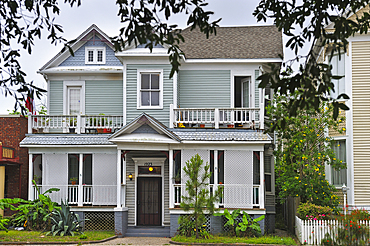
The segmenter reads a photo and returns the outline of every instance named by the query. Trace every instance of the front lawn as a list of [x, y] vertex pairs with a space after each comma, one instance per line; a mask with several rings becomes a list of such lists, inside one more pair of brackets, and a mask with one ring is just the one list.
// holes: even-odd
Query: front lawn
[[0, 231], [0, 241], [3, 242], [76, 242], [93, 241], [105, 239], [114, 236], [114, 231], [87, 231], [83, 233], [88, 237], [84, 239], [80, 239], [81, 235], [76, 234], [75, 236], [45, 236], [46, 233], [44, 233], [37, 231], [19, 231], [9, 230], [8, 232]]
[[197, 239], [194, 237], [176, 236], [171, 239], [172, 241], [188, 243], [238, 243], [261, 244], [267, 244], [290, 245], [297, 245], [297, 244], [293, 238], [287, 237], [270, 236], [254, 237], [238, 237], [216, 236], [212, 236], [208, 239]]

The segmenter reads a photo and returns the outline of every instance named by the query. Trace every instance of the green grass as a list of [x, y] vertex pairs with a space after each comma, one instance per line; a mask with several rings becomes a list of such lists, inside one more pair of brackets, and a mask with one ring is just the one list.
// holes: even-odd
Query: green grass
[[114, 236], [114, 231], [87, 231], [83, 233], [88, 237], [85, 239], [80, 239], [81, 235], [69, 236], [54, 236], [56, 237], [50, 236], [45, 236], [46, 233], [35, 231], [17, 231], [11, 230], [7, 232], [4, 231], [0, 231], [0, 241], [3, 242], [76, 242], [93, 241], [105, 239]]
[[198, 239], [198, 240], [194, 237], [176, 236], [171, 238], [172, 241], [188, 243], [239, 243], [260, 244], [269, 244], [290, 245], [297, 245], [297, 244], [293, 238], [287, 237], [267, 236], [257, 237], [259, 238], [249, 237], [251, 238], [243, 237], [238, 237], [216, 236], [211, 236], [211, 238], [207, 239]]

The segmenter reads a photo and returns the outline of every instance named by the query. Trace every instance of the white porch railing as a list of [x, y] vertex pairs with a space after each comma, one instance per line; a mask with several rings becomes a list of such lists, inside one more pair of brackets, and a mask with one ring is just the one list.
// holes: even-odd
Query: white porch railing
[[[80, 201], [82, 201], [82, 205], [116, 205], [117, 200], [116, 199], [117, 185], [82, 185], [83, 193], [81, 198], [79, 193], [80, 185], [38, 185], [41, 193], [42, 193], [51, 188], [59, 188], [60, 191], [47, 194], [51, 197], [52, 201], [59, 203], [64, 200], [68, 199], [68, 203], [72, 205], [79, 205]], [[33, 199], [38, 199], [38, 194], [37, 190], [35, 186], [33, 186]]]
[[[211, 185], [209, 187], [211, 192], [215, 191], [218, 186], [223, 186], [223, 195], [220, 199], [219, 203], [215, 205], [218, 207], [231, 208], [252, 208], [256, 207], [261, 208], [261, 202], [260, 200], [262, 196], [261, 193], [260, 185], [231, 184], [224, 184], [220, 185]], [[180, 205], [181, 201], [181, 196], [186, 194], [186, 184], [172, 184], [173, 193], [174, 197], [173, 198], [174, 206]]]
[[[336, 233], [336, 229], [342, 227], [341, 221], [333, 220], [303, 220], [295, 216], [295, 232], [297, 237], [301, 244], [316, 245], [321, 245], [321, 242], [327, 233], [333, 238]], [[370, 225], [370, 221], [361, 220], [357, 224], [369, 227]]]
[[170, 106], [170, 128], [177, 127], [180, 123], [185, 125], [202, 124], [208, 125], [217, 129], [222, 125], [225, 127], [230, 124], [230, 125], [241, 124], [247, 128], [253, 128], [264, 129], [264, 109], [262, 104], [260, 108], [174, 108], [173, 103]]
[[121, 128], [124, 124], [123, 120], [123, 116], [99, 115], [29, 115], [28, 120], [28, 133], [32, 133], [33, 131], [40, 132], [48, 132], [65, 133], [72, 132], [78, 133], [102, 132], [109, 133]]

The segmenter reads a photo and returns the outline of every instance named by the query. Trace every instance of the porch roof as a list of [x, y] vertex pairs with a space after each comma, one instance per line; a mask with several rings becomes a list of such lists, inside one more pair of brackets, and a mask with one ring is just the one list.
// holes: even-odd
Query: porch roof
[[74, 134], [71, 136], [64, 134], [55, 134], [39, 135], [35, 135], [32, 134], [28, 135], [20, 142], [20, 146], [31, 145], [116, 145], [108, 140], [109, 135], [94, 135], [90, 134], [88, 135], [78, 134]]
[[267, 134], [253, 130], [233, 129], [188, 129], [174, 128], [176, 129], [171, 129], [176, 135], [180, 137], [182, 141], [272, 141], [272, 138]]

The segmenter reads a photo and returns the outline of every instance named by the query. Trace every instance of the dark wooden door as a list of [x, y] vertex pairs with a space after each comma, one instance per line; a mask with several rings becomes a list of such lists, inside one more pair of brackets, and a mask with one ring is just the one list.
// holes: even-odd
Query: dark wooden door
[[161, 205], [162, 197], [162, 178], [157, 178], [151, 177], [147, 178], [139, 177], [137, 180], [137, 224], [140, 225], [149, 225], [147, 226], [161, 225], [161, 219], [162, 203]]

